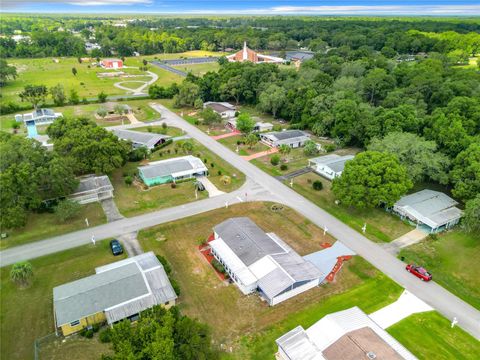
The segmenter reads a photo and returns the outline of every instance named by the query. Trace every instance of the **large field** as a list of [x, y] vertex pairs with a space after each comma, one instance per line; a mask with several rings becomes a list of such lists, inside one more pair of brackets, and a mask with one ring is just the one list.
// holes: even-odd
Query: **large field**
[[[85, 246], [39, 258], [32, 261], [34, 276], [32, 285], [25, 289], [19, 288], [10, 281], [9, 275], [10, 267], [1, 268], [0, 316], [1, 340], [1, 359], [22, 360], [33, 359], [34, 340], [54, 332], [53, 303], [52, 288], [57, 286], [95, 273], [94, 268], [121, 259], [121, 256], [114, 257], [109, 250], [108, 241], [101, 241], [95, 246], [91, 245]], [[89, 359], [89, 357], [82, 357], [83, 349], [76, 348], [80, 352], [75, 355], [75, 359]], [[100, 358], [100, 353], [95, 355]]]
[[[212, 328], [216, 344], [221, 343], [232, 346], [239, 359], [255, 358], [266, 359], [273, 357], [273, 339], [291, 325], [301, 320], [315, 322], [321, 314], [355, 305], [364, 306], [366, 311], [373, 311], [391, 302], [398, 297], [401, 291], [400, 287], [380, 273], [362, 259], [357, 257], [347, 262], [338, 275], [335, 282], [313, 289], [274, 307], [269, 307], [256, 296], [245, 296], [233, 285], [227, 285], [220, 280], [198, 250], [198, 245], [212, 233], [212, 227], [228, 218], [236, 216], [248, 216], [266, 231], [272, 231], [281, 237], [300, 254], [304, 255], [321, 249], [320, 243], [334, 241], [328, 235], [324, 236], [323, 231], [295, 212], [287, 208], [277, 212], [271, 210], [271, 203], [248, 203], [210, 212], [141, 231], [139, 235], [139, 239], [145, 251], [151, 250], [166, 257], [172, 266], [174, 276], [181, 286], [180, 306], [185, 313], [209, 324]], [[250, 337], [259, 332], [274, 327], [275, 333], [267, 332], [272, 336], [267, 339], [253, 341]], [[338, 302], [334, 301], [336, 295], [351, 291], [356, 288], [360, 288]]]
[[432, 272], [435, 281], [476, 308], [480, 310], [480, 263], [476, 260], [480, 258], [480, 244], [478, 234], [469, 234], [465, 233], [460, 230], [453, 230], [438, 236], [438, 240], [426, 239], [420, 243], [409, 247], [402, 250], [398, 256], [405, 256], [405, 261], [418, 263], [424, 266]]

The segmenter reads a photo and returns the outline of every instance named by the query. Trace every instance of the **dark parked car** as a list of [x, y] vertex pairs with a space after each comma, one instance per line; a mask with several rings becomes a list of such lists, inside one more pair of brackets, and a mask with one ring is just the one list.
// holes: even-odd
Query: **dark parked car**
[[414, 275], [419, 278], [423, 281], [430, 281], [432, 280], [432, 276], [427, 270], [422, 267], [412, 264], [410, 264], [406, 266], [406, 270], [408, 271]]
[[116, 256], [122, 254], [123, 254], [123, 248], [119, 241], [115, 239], [110, 241], [110, 247], [113, 255]]

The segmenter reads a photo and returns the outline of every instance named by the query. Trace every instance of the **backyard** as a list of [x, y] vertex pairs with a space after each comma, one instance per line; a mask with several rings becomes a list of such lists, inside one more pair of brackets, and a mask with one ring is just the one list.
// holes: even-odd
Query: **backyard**
[[[191, 202], [197, 200], [195, 196], [195, 187], [193, 181], [180, 183], [174, 188], [169, 184], [158, 185], [144, 190], [135, 184], [127, 185], [124, 179], [125, 175], [131, 175], [136, 174], [138, 166], [147, 162], [129, 162], [122, 168], [115, 171], [111, 177], [112, 183], [115, 189], [115, 201], [121, 213], [125, 216], [132, 216], [151, 211], [157, 210]], [[194, 140], [188, 140], [194, 147], [191, 154], [200, 158], [208, 168], [210, 173], [208, 177], [211, 182], [215, 184], [219, 190], [229, 192], [236, 189], [242, 185], [245, 180], [245, 176], [228, 163], [216, 155]], [[148, 160], [153, 161], [163, 160], [174, 157], [183, 156], [190, 154], [183, 151], [181, 147], [182, 141], [177, 141], [150, 154]], [[196, 193], [198, 194], [198, 200], [208, 197], [206, 191]], [[178, 133], [179, 130], [175, 128], [167, 128], [166, 132], [171, 134]], [[230, 183], [224, 183], [222, 177], [226, 175], [230, 178]]]
[[81, 210], [75, 217], [62, 223], [55, 214], [47, 212], [41, 213], [30, 212], [25, 227], [7, 231], [8, 237], [0, 240], [0, 249], [3, 250], [9, 247], [21, 245], [26, 243], [44, 239], [71, 232], [83, 229], [87, 226], [85, 220], [87, 217], [90, 226], [94, 226], [102, 224], [106, 222], [106, 218], [100, 203], [93, 203], [82, 205]]
[[[322, 243], [335, 241], [327, 235], [323, 235], [323, 231], [289, 208], [272, 209], [272, 203], [247, 203], [209, 212], [144, 230], [139, 233], [139, 239], [145, 252], [151, 250], [166, 257], [172, 266], [174, 278], [178, 281], [182, 291], [180, 299], [181, 308], [187, 315], [200, 319], [211, 326], [216, 344], [225, 344], [234, 348], [238, 358], [254, 358], [263, 359], [273, 356], [274, 338], [287, 328], [301, 319], [312, 322], [316, 321], [314, 314], [325, 313], [350, 306], [363, 304], [366, 311], [373, 311], [389, 303], [398, 297], [401, 291], [400, 287], [376, 270], [363, 259], [356, 257], [347, 262], [337, 276], [335, 282], [313, 289], [274, 307], [269, 307], [255, 295], [245, 296], [233, 285], [227, 285], [219, 279], [212, 268], [198, 250], [198, 245], [212, 233], [212, 227], [228, 218], [238, 216], [248, 216], [267, 232], [272, 231], [276, 233], [301, 255], [320, 250]], [[345, 295], [344, 302], [326, 299], [332, 296], [351, 291], [357, 287], [361, 287], [349, 295]], [[268, 330], [269, 338], [258, 337], [254, 334], [273, 327], [276, 331]], [[238, 340], [245, 335], [243, 342]]]
[[427, 238], [420, 243], [401, 250], [399, 256], [405, 257], [405, 262], [413, 262], [422, 265], [432, 272], [435, 281], [462, 299], [478, 309], [480, 309], [480, 262], [476, 261], [480, 256], [480, 245], [478, 234], [469, 234], [458, 229], [439, 234], [437, 240]]
[[[54, 332], [53, 301], [53, 287], [94, 274], [96, 267], [122, 259], [125, 255], [114, 257], [110, 252], [108, 240], [97, 242], [96, 246], [90, 245], [84, 246], [32, 260], [34, 276], [32, 285], [27, 288], [19, 288], [10, 281], [9, 273], [11, 267], [4, 267], [0, 269], [1, 279], [0, 305], [1, 353], [1, 359], [19, 360], [33, 359], [34, 349], [34, 340]], [[84, 356], [90, 352], [82, 349], [76, 359], [89, 359], [92, 357]], [[68, 353], [63, 359], [71, 358], [72, 354]], [[43, 358], [53, 359], [47, 356]], [[98, 352], [96, 356], [101, 356]]]

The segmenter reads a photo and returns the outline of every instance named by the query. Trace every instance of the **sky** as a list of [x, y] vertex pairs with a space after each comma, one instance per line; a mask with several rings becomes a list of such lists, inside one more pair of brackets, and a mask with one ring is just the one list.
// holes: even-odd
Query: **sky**
[[40, 13], [48, 12], [69, 13], [149, 13], [192, 14], [248, 14], [271, 15], [287, 15], [291, 14], [312, 15], [424, 15], [440, 16], [457, 15], [480, 16], [480, 0], [348, 0], [320, 0], [315, 1], [307, 0], [179, 0], [0, 0], [1, 11]]

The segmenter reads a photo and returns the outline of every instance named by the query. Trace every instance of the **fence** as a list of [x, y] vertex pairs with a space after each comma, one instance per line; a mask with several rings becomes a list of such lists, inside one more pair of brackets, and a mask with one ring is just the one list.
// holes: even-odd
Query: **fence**
[[34, 344], [34, 359], [36, 360], [40, 360], [41, 347], [46, 344], [49, 343], [58, 338], [56, 334], [52, 333], [50, 334], [40, 338], [35, 339]]

